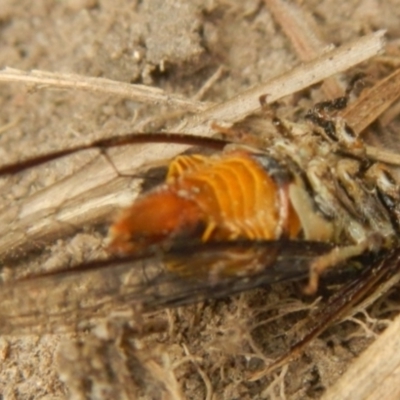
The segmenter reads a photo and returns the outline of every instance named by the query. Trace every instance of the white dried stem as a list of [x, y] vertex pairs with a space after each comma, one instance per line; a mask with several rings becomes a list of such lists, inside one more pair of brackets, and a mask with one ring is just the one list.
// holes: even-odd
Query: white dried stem
[[193, 112], [204, 110], [207, 106], [206, 104], [181, 97], [177, 95], [171, 95], [159, 88], [148, 86], [115, 81], [105, 78], [87, 77], [82, 75], [61, 73], [56, 73], [40, 70], [25, 71], [12, 68], [6, 68], [0, 71], [0, 82], [16, 82], [28, 84], [40, 88], [52, 88], [87, 91], [93, 93], [103, 93], [109, 95], [117, 96], [135, 101], [141, 103], [170, 105], [169, 106]]
[[384, 31], [379, 31], [352, 41], [324, 54], [317, 59], [299, 66], [277, 78], [248, 90], [221, 104], [213, 106], [197, 115], [191, 122], [181, 125], [177, 129], [190, 133], [208, 135], [212, 133], [210, 126], [211, 121], [234, 123], [259, 110], [260, 106], [259, 100], [260, 96], [267, 95], [266, 103], [273, 103], [281, 98], [299, 91], [325, 79], [337, 73], [342, 72], [378, 54], [383, 49], [384, 41]]
[[[327, 45], [321, 38], [321, 34], [313, 18], [302, 9], [293, 3], [285, 2], [281, 0], [264, 0], [270, 12], [285, 34], [290, 41], [299, 59], [304, 62], [311, 61], [327, 51], [331, 46]], [[341, 96], [343, 91], [340, 85], [335, 77], [328, 77], [324, 83], [322, 89], [327, 98], [335, 98]]]

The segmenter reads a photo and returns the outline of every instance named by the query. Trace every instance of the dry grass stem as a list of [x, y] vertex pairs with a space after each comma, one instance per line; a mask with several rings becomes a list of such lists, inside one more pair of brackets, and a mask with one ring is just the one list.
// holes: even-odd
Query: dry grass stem
[[56, 73], [38, 70], [24, 71], [12, 68], [5, 68], [0, 73], [0, 82], [15, 82], [28, 84], [40, 89], [47, 88], [53, 88], [77, 91], [81, 90], [93, 93], [102, 93], [132, 100], [141, 103], [152, 104], [156, 105], [161, 104], [193, 112], [197, 112], [205, 109], [207, 105], [200, 102], [182, 98], [181, 96], [167, 94], [162, 89], [145, 85], [131, 84], [124, 82], [120, 82], [104, 78], [88, 77], [74, 74]]
[[384, 399], [389, 400], [400, 399], [400, 386], [398, 383], [398, 377], [400, 373], [400, 338], [399, 334], [400, 326], [400, 317], [397, 317], [379, 338], [354, 362], [340, 380], [333, 386], [328, 391], [322, 398], [324, 400], [340, 399], [345, 400], [355, 399], [376, 400]]
[[[398, 69], [376, 84], [372, 89], [373, 90], [364, 91], [359, 98], [355, 102], [351, 104], [343, 111], [342, 116], [352, 128], [356, 134], [359, 134], [381, 115], [397, 100], [400, 95], [400, 69]], [[389, 162], [383, 159], [379, 161]]]
[[194, 120], [185, 123], [179, 126], [177, 130], [197, 134], [210, 135], [209, 121], [214, 121], [230, 123], [234, 123], [259, 110], [260, 106], [259, 101], [260, 96], [267, 95], [266, 103], [272, 103], [286, 96], [301, 90], [321, 81], [337, 73], [342, 72], [378, 54], [383, 50], [385, 32], [381, 30], [350, 42], [326, 53], [312, 61], [301, 65], [295, 68], [279, 77], [250, 89], [221, 104], [213, 106], [197, 115]]
[[[276, 21], [281, 27], [283, 31], [290, 41], [299, 59], [303, 62], [307, 62], [317, 58], [328, 50], [331, 46], [327, 45], [321, 38], [321, 34], [313, 18], [295, 4], [290, 3], [279, 0], [263, 0]], [[326, 79], [322, 87], [323, 92], [327, 98], [335, 98], [340, 96], [343, 91], [341, 86], [335, 77], [331, 77]]]

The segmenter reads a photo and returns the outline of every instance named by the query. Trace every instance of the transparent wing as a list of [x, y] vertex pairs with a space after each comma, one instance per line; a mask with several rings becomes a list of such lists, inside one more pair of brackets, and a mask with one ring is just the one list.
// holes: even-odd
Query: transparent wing
[[120, 309], [128, 307], [139, 312], [183, 305], [213, 298], [218, 298], [279, 281], [300, 279], [306, 276], [311, 261], [331, 248], [329, 244], [316, 242], [266, 241], [264, 242], [238, 242], [186, 245], [176, 246], [168, 250], [157, 249], [139, 256], [97, 261], [84, 264], [72, 269], [44, 274], [2, 284], [0, 288], [0, 333], [5, 334], [21, 334], [29, 332], [54, 332], [88, 328], [99, 318], [104, 317]]

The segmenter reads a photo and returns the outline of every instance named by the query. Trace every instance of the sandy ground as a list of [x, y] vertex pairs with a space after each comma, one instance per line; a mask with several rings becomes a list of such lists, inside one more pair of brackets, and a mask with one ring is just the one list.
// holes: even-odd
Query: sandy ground
[[[280, 286], [267, 291], [261, 290], [228, 300], [163, 313], [153, 318], [168, 322], [167, 332], [130, 341], [121, 327], [102, 334], [58, 335], [53, 334], [21, 336], [16, 332], [0, 339], [0, 391], [2, 399], [93, 399], [172, 398], [180, 394], [182, 398], [200, 399], [204, 398], [233, 399], [289, 398], [294, 399], [317, 398], [342, 374], [348, 363], [370, 340], [364, 333], [343, 325], [315, 340], [300, 360], [295, 362], [283, 373], [252, 383], [246, 381], [247, 372], [259, 366], [254, 358], [253, 340], [265, 355], [279, 353], [287, 344], [281, 334], [290, 328], [291, 320], [282, 318], [267, 325], [263, 333], [258, 327], [249, 336], [248, 318], [266, 305], [286, 300], [295, 307], [305, 307], [294, 297], [300, 293], [291, 287]], [[169, 93], [209, 102], [222, 101], [245, 89], [289, 70], [299, 62], [287, 39], [275, 23], [262, 1], [213, 0], [208, 1], [158, 0], [132, 1], [111, 0], [25, 1], [0, 0], [0, 65], [26, 70], [37, 69], [55, 72], [73, 73], [159, 87]], [[119, 133], [160, 128], [155, 118], [172, 112], [169, 108], [141, 105], [132, 101], [102, 94], [32, 88], [18, 84], [1, 84], [0, 101], [0, 159], [5, 163]], [[301, 6], [313, 16], [326, 42], [338, 45], [373, 30], [387, 29], [392, 46], [398, 46], [400, 11], [398, 0], [316, 1], [301, 1]], [[102, 235], [85, 226], [76, 238], [57, 238], [56, 243], [36, 246], [46, 250], [35, 259], [36, 267], [64, 266], [72, 260], [83, 260], [101, 253]], [[69, 175], [86, 162], [86, 155], [60, 161], [56, 166], [45, 166], [7, 183], [2, 180], [4, 204], [15, 202]], [[199, 99], [199, 91], [221, 65], [225, 71]]]

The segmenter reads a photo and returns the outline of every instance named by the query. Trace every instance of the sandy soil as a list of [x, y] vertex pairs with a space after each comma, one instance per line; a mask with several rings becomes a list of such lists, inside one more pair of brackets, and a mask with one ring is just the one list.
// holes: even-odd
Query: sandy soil
[[[340, 325], [312, 343], [303, 357], [282, 373], [253, 383], [247, 382], [247, 372], [258, 368], [253, 342], [265, 355], [278, 353], [287, 346], [283, 334], [292, 324], [291, 318], [283, 318], [256, 329], [249, 335], [248, 320], [256, 310], [285, 299], [294, 307], [305, 307], [296, 297], [301, 292], [290, 286], [279, 286], [270, 290], [261, 290], [230, 299], [162, 313], [151, 318], [167, 324], [168, 330], [157, 335], [129, 340], [123, 326], [112, 326], [100, 332], [71, 335], [8, 335], [0, 338], [0, 391], [2, 399], [95, 399], [168, 398], [180, 394], [182, 398], [201, 399], [213, 394], [215, 399], [318, 398], [344, 371], [348, 363], [370, 340], [364, 332], [356, 331], [362, 337], [354, 338], [354, 326]], [[251, 86], [270, 79], [295, 66], [299, 62], [287, 39], [275, 23], [262, 1], [212, 0], [208, 1], [160, 0], [128, 1], [114, 0], [20, 1], [0, 0], [0, 65], [27, 70], [38, 69], [56, 72], [73, 73], [159, 87], [172, 94], [179, 94], [192, 99], [214, 102], [222, 101]], [[172, 112], [165, 106], [148, 106], [107, 95], [33, 88], [18, 84], [1, 84], [0, 109], [0, 156], [3, 163], [116, 134], [161, 127], [155, 118]], [[398, 46], [400, 11], [399, 0], [319, 1], [301, 1], [301, 6], [313, 16], [326, 42], [338, 45], [372, 30], [387, 29], [392, 47]], [[56, 244], [34, 244], [46, 250], [36, 258], [33, 268], [63, 266], [74, 260], [83, 260], [101, 253], [102, 236], [88, 226], [75, 238], [57, 238]], [[86, 156], [80, 156], [46, 166], [6, 183], [2, 179], [4, 204], [15, 202], [67, 176], [86, 163]], [[225, 72], [200, 98], [196, 97], [205, 83], [221, 65]], [[258, 317], [260, 322], [268, 317], [268, 313]]]

